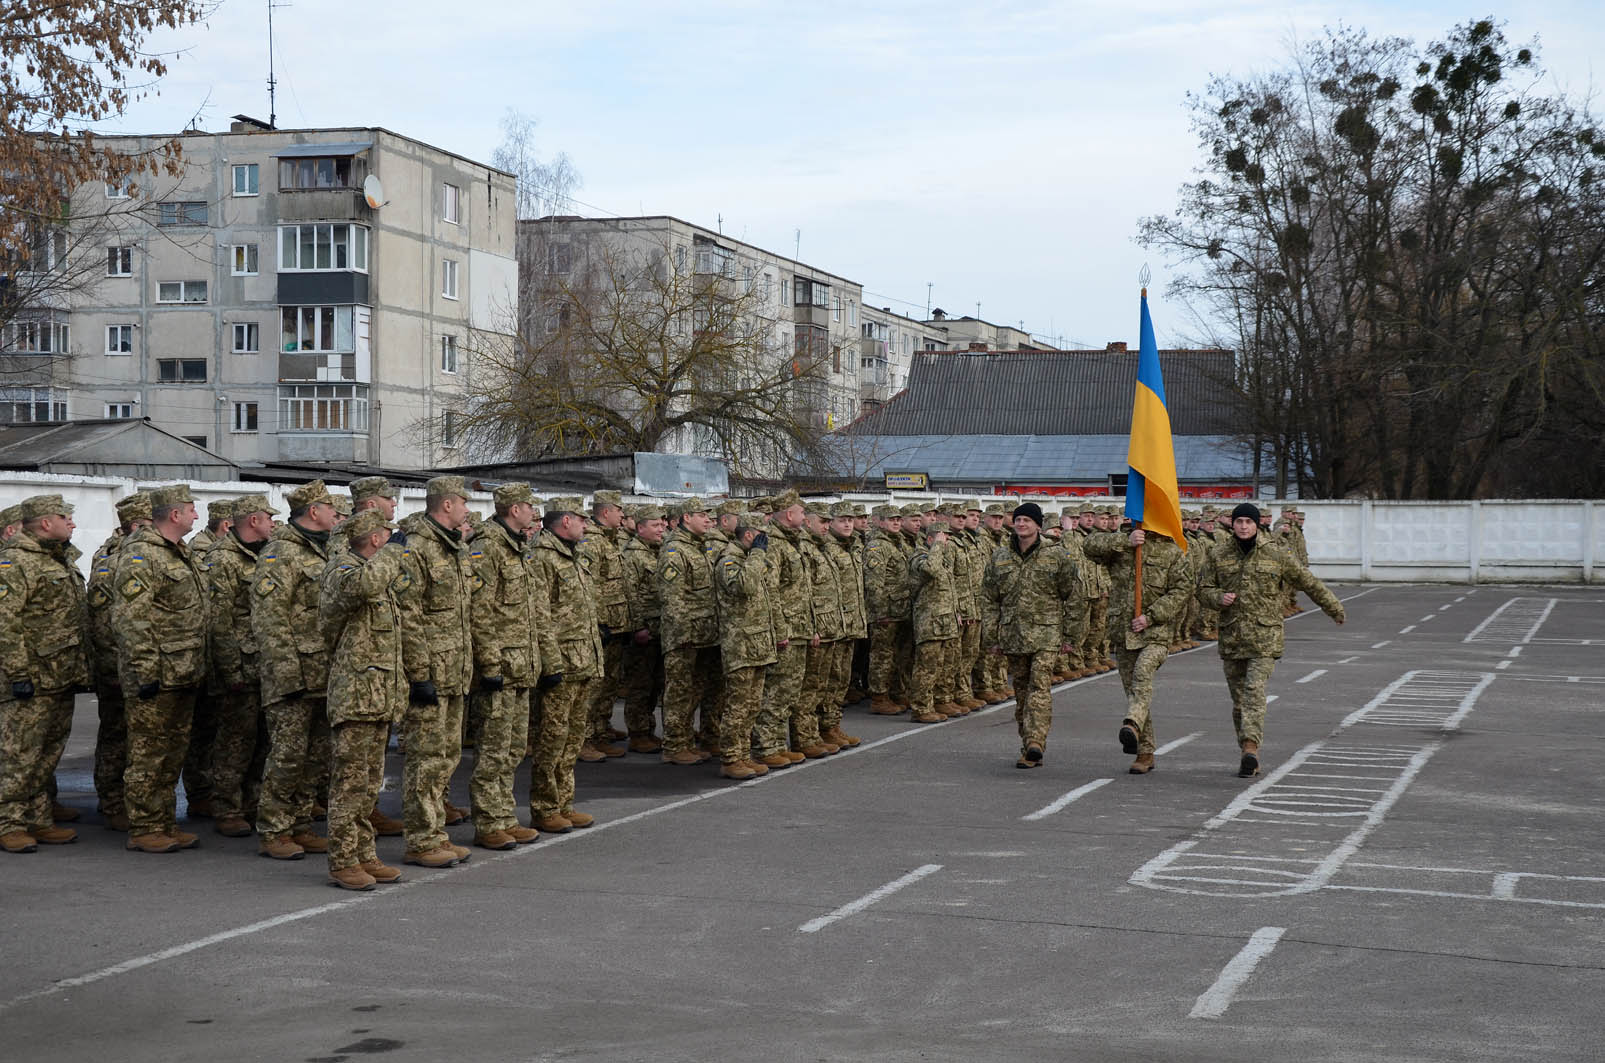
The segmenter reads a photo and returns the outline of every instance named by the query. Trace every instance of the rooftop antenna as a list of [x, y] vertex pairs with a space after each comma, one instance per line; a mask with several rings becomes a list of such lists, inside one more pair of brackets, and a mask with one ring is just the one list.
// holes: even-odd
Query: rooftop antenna
[[800, 227], [795, 230], [795, 244], [794, 261], [800, 262]]
[[276, 79], [275, 75], [274, 52], [273, 9], [280, 7], [289, 7], [288, 3], [276, 3], [272, 0], [268, 0], [267, 7], [268, 20], [269, 74], [267, 81], [270, 99], [270, 116], [268, 124], [270, 129], [276, 129]]
[[927, 298], [925, 320], [931, 320], [931, 299], [933, 286], [933, 282], [927, 282]]

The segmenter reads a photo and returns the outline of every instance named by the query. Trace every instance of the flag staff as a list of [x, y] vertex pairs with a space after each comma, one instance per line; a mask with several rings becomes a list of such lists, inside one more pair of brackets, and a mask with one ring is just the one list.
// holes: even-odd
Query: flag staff
[[[1142, 553], [1142, 545], [1135, 546], [1134, 571], [1134, 584], [1135, 596], [1133, 617], [1141, 616], [1143, 612]], [[1149, 266], [1145, 263], [1139, 272], [1140, 292], [1141, 299], [1145, 304], [1147, 286], [1150, 276]], [[1134, 523], [1134, 529], [1138, 530], [1142, 529], [1142, 521], [1137, 519]]]

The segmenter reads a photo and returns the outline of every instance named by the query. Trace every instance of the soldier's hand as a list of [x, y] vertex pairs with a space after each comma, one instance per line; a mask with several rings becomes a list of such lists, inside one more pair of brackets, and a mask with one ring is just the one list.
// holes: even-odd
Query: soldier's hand
[[155, 697], [160, 690], [160, 682], [149, 682], [140, 684], [137, 689], [137, 694], [138, 698], [147, 700]]
[[1227, 592], [1222, 595], [1221, 602], [1221, 608], [1232, 606], [1237, 598], [1237, 592]]
[[1151, 622], [1146, 615], [1139, 615], [1133, 619], [1131, 626], [1132, 632], [1140, 633], [1148, 628]]
[[418, 705], [437, 705], [439, 700], [435, 685], [432, 680], [411, 681], [409, 691], [409, 702]]
[[789, 639], [779, 639], [776, 644], [778, 649], [783, 650], [789, 647]]
[[555, 673], [549, 673], [541, 677], [538, 683], [539, 688], [543, 690], [549, 689], [561, 683], [564, 677], [560, 671]]
[[821, 645], [821, 639], [817, 634], [811, 637], [810, 646], [816, 648]]
[[1132, 531], [1129, 537], [1129, 542], [1134, 546], [1142, 546], [1145, 542], [1145, 535], [1143, 529], [1137, 528]]
[[492, 692], [502, 690], [504, 686], [504, 678], [500, 676], [482, 676], [480, 682], [483, 690]]
[[405, 546], [407, 542], [407, 537], [405, 532], [398, 527], [392, 533], [387, 541], [389, 543]]
[[642, 646], [649, 644], [652, 639], [650, 628], [642, 628], [634, 633], [633, 638], [635, 645]]
[[13, 697], [19, 700], [24, 700], [32, 698], [35, 693], [34, 686], [30, 680], [23, 680], [21, 681], [15, 681], [11, 683], [11, 689]]
[[1340, 609], [1338, 613], [1333, 617], [1335, 623], [1341, 626], [1345, 623], [1346, 617], [1346, 613]]
[[1061, 643], [1060, 650], [1061, 654], [1068, 654], [1073, 650], [1073, 643]]

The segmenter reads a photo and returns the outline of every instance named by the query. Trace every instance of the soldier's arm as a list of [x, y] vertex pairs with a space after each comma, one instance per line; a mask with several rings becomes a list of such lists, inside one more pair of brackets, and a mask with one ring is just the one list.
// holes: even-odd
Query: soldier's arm
[[23, 629], [22, 616], [29, 592], [26, 576], [21, 566], [5, 558], [0, 558], [0, 676], [4, 676], [8, 682], [25, 680], [31, 675]]
[[989, 557], [982, 578], [981, 588], [982, 640], [984, 645], [991, 646], [997, 644], [1001, 622], [1001, 593], [995, 565]]
[[215, 559], [203, 567], [202, 577], [207, 589], [210, 606], [208, 621], [213, 668], [217, 681], [226, 688], [244, 682], [243, 654], [240, 649], [240, 632], [235, 629], [233, 605], [239, 581], [244, 575], [238, 562], [229, 556], [229, 552], [220, 550]]
[[537, 615], [530, 618], [530, 622], [535, 628], [542, 674], [551, 674], [562, 667], [563, 658], [552, 620], [552, 608], [555, 591], [553, 584], [553, 577], [543, 556], [547, 551], [537, 551], [537, 556], [531, 568], [531, 578], [534, 584]]
[[469, 615], [475, 670], [482, 675], [497, 675], [501, 666], [502, 631], [505, 621], [496, 605], [502, 588], [501, 557], [488, 551], [479, 551], [479, 556], [471, 558], [475, 576], [471, 590], [471, 605]]
[[258, 647], [258, 665], [264, 691], [294, 692], [302, 687], [302, 673], [297, 639], [293, 637], [302, 618], [292, 617], [294, 598], [294, 581], [299, 577], [293, 563], [270, 553], [271, 545], [259, 558], [254, 570], [250, 612], [252, 625]]
[[1080, 593], [1081, 584], [1080, 563], [1066, 551], [1058, 561], [1056, 576], [1056, 591], [1060, 608], [1060, 631], [1061, 645], [1078, 645], [1085, 634], [1083, 611], [1080, 607], [1083, 599]]
[[113, 628], [119, 642], [119, 665], [139, 683], [156, 682], [160, 674], [159, 652], [156, 640], [149, 636], [157, 623], [153, 602], [154, 595], [148, 561], [135, 562], [136, 550], [121, 551], [112, 590], [114, 601]]
[[1282, 580], [1303, 591], [1328, 615], [1341, 624], [1346, 618], [1344, 607], [1331, 590], [1305, 566], [1301, 564], [1289, 553], [1283, 553]]
[[1219, 570], [1214, 562], [1212, 554], [1206, 546], [1200, 552], [1200, 564], [1195, 595], [1200, 604], [1207, 608], [1214, 609], [1224, 608], [1223, 599], [1225, 591], [1219, 586]]
[[1106, 532], [1101, 532], [1088, 537], [1083, 545], [1083, 551], [1087, 557], [1100, 562], [1112, 562], [1118, 559], [1126, 547], [1126, 539], [1118, 534]]
[[1179, 618], [1185, 610], [1187, 601], [1192, 595], [1194, 587], [1193, 570], [1186, 556], [1178, 553], [1176, 559], [1169, 564], [1165, 591], [1155, 600], [1150, 601], [1145, 599], [1143, 612], [1156, 624], [1165, 624]]
[[409, 683], [429, 681], [432, 677], [432, 660], [426, 635], [422, 597], [427, 587], [426, 574], [421, 556], [411, 549], [399, 548], [400, 554], [395, 563], [397, 567], [394, 582], [400, 622], [400, 639], [402, 648], [403, 668]]

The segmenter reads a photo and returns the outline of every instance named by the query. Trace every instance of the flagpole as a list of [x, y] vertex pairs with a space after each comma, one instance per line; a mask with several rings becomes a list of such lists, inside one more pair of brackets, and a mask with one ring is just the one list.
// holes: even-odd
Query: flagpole
[[[1142, 547], [1140, 543], [1135, 547], [1134, 574], [1135, 601], [1133, 619], [1142, 615], [1143, 607], [1142, 594], [1143, 590], [1142, 575]], [[1144, 282], [1141, 288], [1141, 299], [1146, 300], [1146, 280], [1147, 268], [1146, 263], [1143, 268]], [[1142, 530], [1142, 521], [1134, 521], [1134, 530]]]

